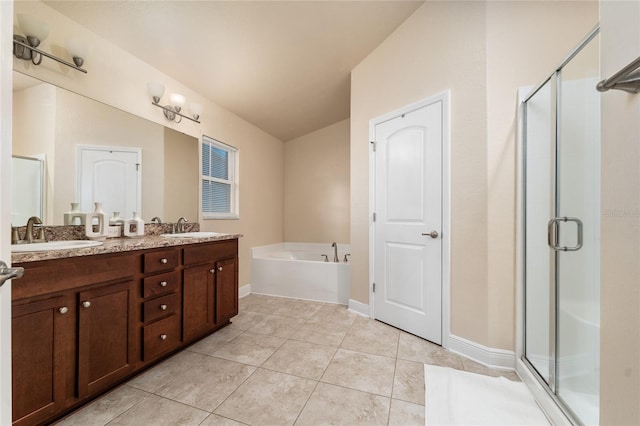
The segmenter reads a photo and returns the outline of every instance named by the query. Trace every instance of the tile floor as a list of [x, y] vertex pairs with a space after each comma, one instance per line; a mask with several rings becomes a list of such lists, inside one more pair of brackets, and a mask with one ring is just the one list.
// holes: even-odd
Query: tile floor
[[503, 375], [517, 381], [514, 373], [494, 371], [424, 340], [374, 320], [367, 319], [350, 312], [343, 306], [256, 295], [250, 295], [240, 300], [240, 313], [229, 326], [198, 342], [117, 388], [62, 420], [58, 425], [201, 425], [318, 425], [322, 424], [405, 425], [424, 425], [424, 362], [490, 375]]

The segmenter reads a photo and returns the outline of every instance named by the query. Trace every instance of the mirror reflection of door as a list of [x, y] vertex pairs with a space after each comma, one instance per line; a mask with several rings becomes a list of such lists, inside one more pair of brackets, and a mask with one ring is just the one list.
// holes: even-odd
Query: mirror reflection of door
[[110, 217], [117, 211], [124, 218], [131, 218], [134, 212], [142, 213], [140, 209], [141, 205], [141, 149], [135, 148], [88, 146], [78, 145], [78, 173], [77, 194], [81, 212], [93, 212], [95, 207], [94, 203], [100, 202], [105, 213]]
[[12, 186], [11, 219], [12, 226], [21, 226], [26, 224], [30, 216], [38, 216], [45, 222], [43, 206], [44, 202], [44, 170], [45, 164], [44, 155], [31, 157], [17, 156], [12, 156], [12, 175], [11, 182]]

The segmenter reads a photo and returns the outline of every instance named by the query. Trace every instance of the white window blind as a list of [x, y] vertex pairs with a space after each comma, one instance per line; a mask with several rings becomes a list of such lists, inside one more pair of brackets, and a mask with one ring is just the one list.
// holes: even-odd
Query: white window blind
[[202, 148], [202, 210], [203, 218], [207, 219], [238, 218], [237, 199], [237, 149], [203, 135]]

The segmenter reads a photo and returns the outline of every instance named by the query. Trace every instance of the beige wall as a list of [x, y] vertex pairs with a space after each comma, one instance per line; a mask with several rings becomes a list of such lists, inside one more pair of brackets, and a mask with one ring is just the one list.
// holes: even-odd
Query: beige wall
[[[168, 128], [164, 128], [164, 201], [164, 210], [160, 217], [167, 222], [176, 222], [179, 217], [184, 217], [191, 221], [198, 221], [199, 170], [198, 151], [199, 147], [198, 140], [192, 137]], [[150, 220], [153, 216], [147, 214], [145, 220]]]
[[329, 243], [335, 242], [348, 244], [350, 239], [349, 230], [349, 159], [350, 128], [348, 119], [284, 143], [284, 241], [297, 242]]
[[[630, 95], [620, 91], [613, 90], [602, 94], [602, 129], [601, 158], [602, 171], [601, 192], [601, 365], [600, 425], [640, 425], [640, 181], [640, 95]], [[600, 5], [601, 17], [601, 73], [604, 78], [608, 78], [640, 55], [640, 2], [627, 2], [603, 1]]]
[[[50, 26], [50, 33], [41, 48], [64, 55], [63, 45], [65, 37], [81, 37], [91, 45], [91, 53], [83, 66], [89, 71], [85, 75], [46, 58], [38, 68], [25, 61], [13, 57], [13, 69], [59, 86], [200, 139], [204, 134], [238, 148], [240, 157], [240, 220], [213, 220], [201, 221], [201, 230], [241, 233], [245, 236], [240, 239], [240, 285], [250, 283], [250, 247], [279, 242], [283, 240], [283, 151], [282, 142], [193, 91], [185, 84], [177, 81], [108, 42], [39, 1], [17, 1], [14, 6], [14, 13], [28, 13], [46, 21]], [[189, 101], [204, 103], [204, 111], [198, 124], [185, 120], [178, 124], [166, 121], [160, 109], [152, 105], [147, 90], [147, 82], [155, 80], [162, 81], [165, 85], [167, 93], [176, 92], [184, 94]]]
[[351, 147], [351, 219], [352, 271], [351, 298], [368, 304], [369, 199], [368, 195], [369, 163], [368, 121], [391, 110], [447, 90], [451, 90], [451, 333], [490, 347], [514, 350], [515, 234], [515, 179], [516, 91], [518, 87], [540, 83], [598, 21], [597, 2], [427, 2], [356, 68], [352, 71]]

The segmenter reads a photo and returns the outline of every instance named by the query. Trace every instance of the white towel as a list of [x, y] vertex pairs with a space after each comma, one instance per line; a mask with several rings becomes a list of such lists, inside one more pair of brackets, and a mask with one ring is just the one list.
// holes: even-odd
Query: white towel
[[549, 425], [548, 421], [524, 383], [511, 381], [503, 377], [492, 377], [457, 370], [449, 368], [430, 365], [425, 365], [425, 425]]

